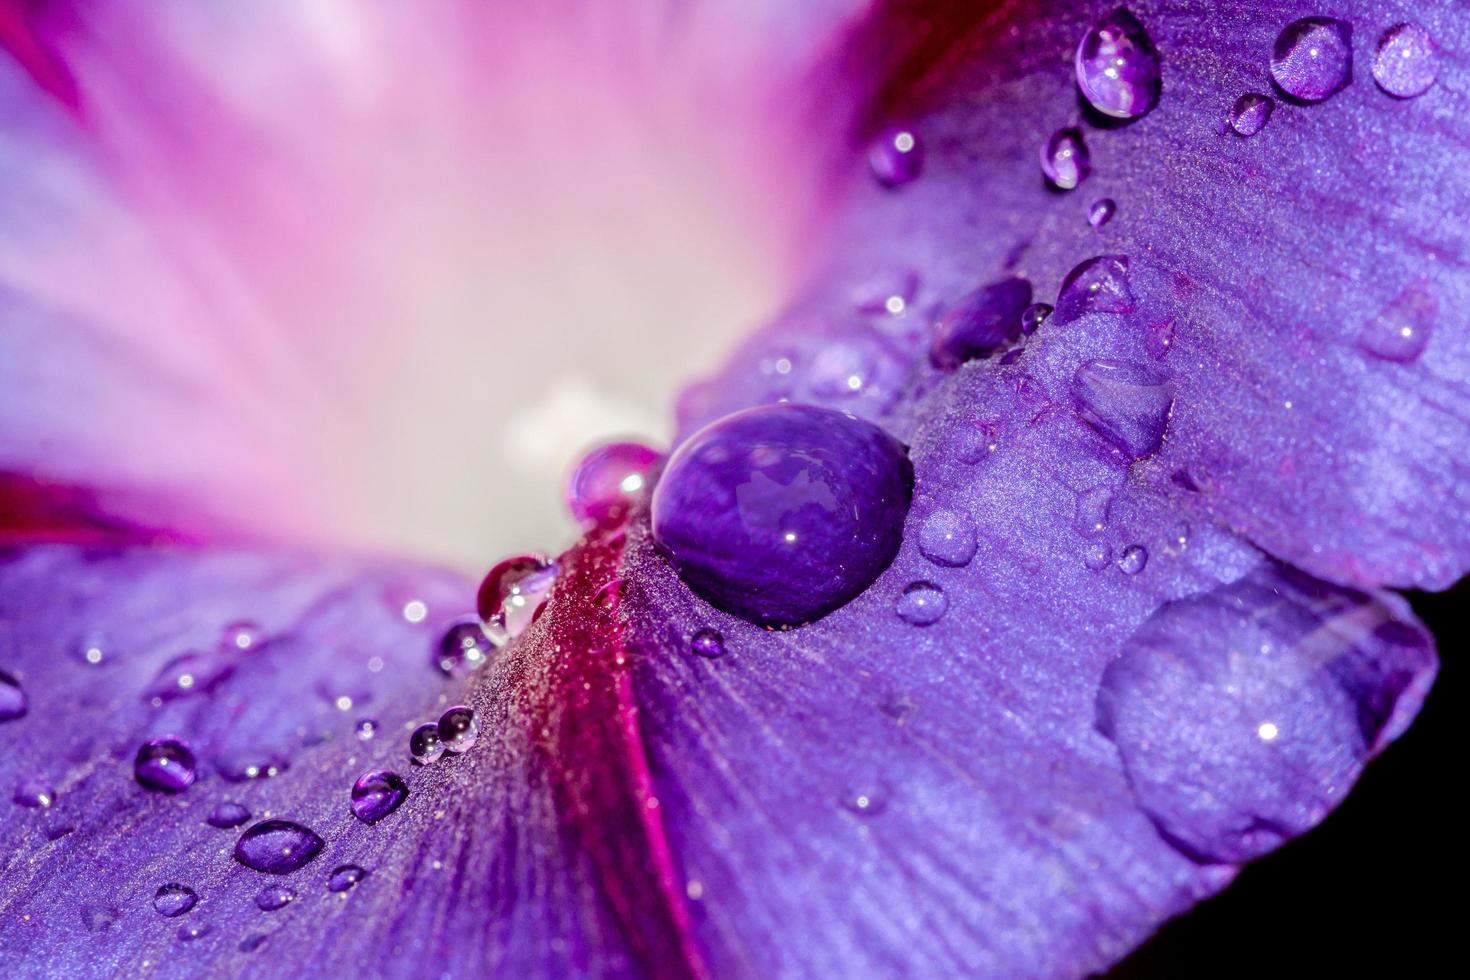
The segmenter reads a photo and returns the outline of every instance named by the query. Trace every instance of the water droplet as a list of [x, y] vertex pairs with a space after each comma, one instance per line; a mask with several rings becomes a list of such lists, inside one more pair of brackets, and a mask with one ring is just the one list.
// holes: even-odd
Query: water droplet
[[172, 794], [184, 791], [196, 780], [197, 762], [193, 752], [182, 740], [172, 736], [166, 736], [149, 740], [139, 747], [134, 760], [135, 778], [139, 784], [150, 790]]
[[1380, 313], [1365, 324], [1357, 339], [1359, 348], [1375, 358], [1405, 364], [1416, 362], [1428, 346], [1438, 314], [1438, 302], [1426, 283], [1416, 282], [1404, 288]]
[[1431, 641], [1398, 597], [1341, 589], [1282, 566], [1268, 566], [1207, 593], [1165, 604], [1139, 627], [1105, 671], [1097, 699], [1097, 728], [1116, 744], [1134, 794], [1168, 841], [1199, 862], [1245, 863], [1313, 826], [1346, 794], [1368, 758], [1406, 726], [1414, 711], [1400, 706], [1400, 697], [1417, 704], [1435, 668]]
[[187, 913], [198, 903], [198, 895], [192, 888], [178, 883], [168, 883], [159, 887], [153, 898], [153, 908], [159, 913], [167, 917], [174, 917]]
[[1143, 25], [1127, 9], [1119, 8], [1102, 18], [1085, 34], [1078, 47], [1075, 59], [1076, 78], [1083, 95], [1092, 106], [1107, 116], [1124, 119], [1141, 117], [1151, 111], [1157, 103], [1161, 92], [1161, 66], [1158, 51]]
[[621, 521], [631, 505], [641, 497], [652, 484], [655, 470], [663, 458], [661, 453], [646, 445], [634, 442], [619, 442], [595, 448], [582, 457], [571, 473], [566, 491], [567, 504], [575, 520], [585, 526], [605, 526]]
[[1423, 94], [1435, 83], [1438, 69], [1438, 51], [1432, 36], [1425, 28], [1413, 23], [1400, 23], [1388, 28], [1378, 40], [1372, 66], [1372, 75], [1382, 91], [1399, 98], [1412, 98]]
[[886, 272], [858, 288], [854, 296], [854, 305], [858, 312], [874, 314], [887, 314], [893, 317], [901, 317], [907, 312], [918, 290], [919, 280], [917, 274], [910, 270], [902, 270], [897, 272]]
[[1108, 223], [1116, 212], [1116, 203], [1110, 198], [1102, 198], [1095, 201], [1090, 205], [1088, 213], [1088, 222], [1094, 228], [1099, 228]]
[[232, 654], [220, 652], [199, 653], [191, 652], [173, 658], [164, 664], [144, 690], [143, 700], [159, 703], [193, 695], [210, 693], [233, 674], [237, 662]]
[[809, 405], [781, 404], [750, 409], [722, 418], [694, 434], [673, 453], [653, 498], [653, 535], [686, 584], [714, 605], [762, 626], [787, 627], [815, 620], [859, 595], [889, 565], [898, 549], [912, 490], [912, 469], [904, 446], [878, 427], [849, 415]]
[[29, 808], [49, 808], [55, 801], [55, 792], [50, 783], [38, 777], [30, 777], [22, 780], [17, 786], [13, 795], [13, 800], [16, 804]]
[[1021, 328], [1023, 335], [1030, 335], [1035, 333], [1053, 313], [1053, 308], [1050, 304], [1042, 303], [1032, 303], [1023, 313], [1021, 319]]
[[1135, 575], [1143, 571], [1147, 564], [1149, 555], [1147, 550], [1143, 545], [1133, 544], [1124, 548], [1118, 558], [1117, 564], [1120, 571], [1128, 575]]
[[241, 940], [238, 947], [241, 952], [246, 953], [251, 953], [257, 950], [269, 939], [269, 933], [259, 933], [247, 937]]
[[1075, 502], [1075, 526], [1080, 533], [1091, 536], [1102, 533], [1108, 526], [1109, 514], [1113, 499], [1113, 490], [1108, 484], [1104, 483], [1091, 487], [1077, 495]]
[[1253, 136], [1266, 126], [1274, 110], [1275, 102], [1270, 96], [1256, 93], [1247, 93], [1240, 96], [1233, 105], [1227, 117], [1227, 124], [1232, 131], [1243, 138]]
[[491, 639], [501, 645], [518, 636], [535, 620], [548, 598], [559, 571], [558, 565], [543, 555], [530, 553], [505, 559], [491, 569], [480, 586], [477, 597], [477, 610]]
[[367, 876], [367, 872], [360, 866], [353, 864], [344, 864], [333, 870], [328, 881], [328, 891], [335, 893], [343, 893], [352, 889], [357, 885]]
[[415, 728], [409, 739], [409, 752], [414, 761], [420, 764], [430, 764], [438, 760], [444, 753], [444, 747], [439, 738], [437, 725], [433, 723], [424, 723]]
[[914, 180], [921, 174], [924, 160], [924, 147], [916, 132], [910, 129], [899, 127], [893, 127], [881, 132], [869, 147], [868, 158], [872, 172], [881, 185], [890, 188], [897, 188]]
[[921, 626], [931, 625], [943, 617], [947, 611], [948, 603], [947, 597], [941, 587], [926, 581], [920, 581], [909, 584], [900, 594], [895, 605], [896, 612], [900, 619], [912, 625]]
[[257, 895], [255, 899], [256, 906], [263, 911], [275, 911], [285, 907], [293, 902], [298, 894], [291, 888], [280, 885], [272, 885], [264, 888]]
[[473, 618], [465, 618], [452, 623], [440, 638], [434, 658], [435, 665], [446, 677], [463, 678], [472, 671], [484, 665], [495, 650], [495, 646], [478, 620]]
[[354, 815], [364, 823], [373, 824], [388, 816], [404, 802], [408, 795], [408, 785], [402, 777], [388, 770], [374, 769], [363, 773], [353, 785], [351, 793], [351, 809]]
[[973, 521], [966, 515], [956, 511], [944, 509], [935, 511], [924, 518], [919, 527], [918, 542], [921, 553], [930, 561], [941, 566], [960, 567], [968, 564], [973, 558], [977, 549], [976, 533]]
[[468, 706], [457, 705], [444, 712], [438, 721], [437, 730], [439, 740], [445, 750], [454, 754], [468, 752], [475, 744], [478, 737], [478, 726], [474, 710]]
[[1277, 85], [1287, 94], [1305, 102], [1321, 102], [1350, 85], [1352, 67], [1351, 26], [1343, 21], [1326, 17], [1306, 17], [1293, 22], [1283, 29], [1274, 44], [1270, 70]]
[[259, 626], [252, 622], [246, 621], [239, 621], [230, 624], [223, 630], [219, 646], [222, 651], [227, 652], [239, 653], [254, 649], [260, 645], [263, 635]]
[[280, 875], [299, 870], [315, 858], [325, 846], [323, 839], [309, 829], [299, 824], [281, 819], [269, 819], [251, 826], [240, 837], [234, 850], [234, 858], [245, 866], [264, 873]]
[[717, 659], [727, 652], [723, 636], [719, 631], [712, 628], [703, 628], [693, 634], [690, 641], [690, 648], [697, 654], [708, 659]]
[[1096, 313], [1124, 314], [1133, 312], [1137, 305], [1130, 286], [1128, 257], [1118, 255], [1103, 255], [1086, 260], [1074, 268], [1062, 282], [1052, 320], [1059, 325], [1072, 322], [1085, 315]]
[[18, 680], [13, 675], [0, 670], [0, 722], [12, 721], [24, 717], [28, 710], [28, 699]]
[[1090, 154], [1081, 131], [1075, 128], [1063, 128], [1054, 132], [1041, 147], [1041, 167], [1046, 179], [1056, 188], [1063, 191], [1075, 189], [1091, 172]]
[[1029, 281], [1015, 276], [983, 286], [964, 296], [946, 311], [935, 325], [930, 351], [931, 362], [939, 369], [950, 371], [967, 361], [988, 356], [1006, 344], [1016, 341], [1021, 335], [1021, 316], [1031, 303], [1032, 291]]
[[176, 935], [179, 942], [191, 942], [199, 939], [209, 934], [212, 930], [208, 924], [200, 922], [191, 922], [181, 926]]
[[380, 726], [377, 720], [372, 718], [362, 718], [357, 721], [354, 730], [359, 741], [369, 741], [374, 738]]
[[213, 808], [207, 820], [211, 826], [222, 829], [228, 829], [236, 827], [248, 821], [251, 813], [242, 805], [234, 802], [222, 802]]
[[959, 425], [950, 440], [950, 451], [962, 462], [973, 465], [989, 458], [999, 447], [994, 427], [980, 422]]
[[1086, 568], [1093, 571], [1100, 571], [1106, 568], [1111, 564], [1112, 558], [1111, 548], [1103, 542], [1092, 542], [1085, 547], [1083, 554], [1083, 563]]
[[1083, 363], [1075, 372], [1070, 390], [1071, 399], [1078, 414], [1095, 430], [1131, 459], [1139, 459], [1154, 453], [1161, 447], [1173, 405], [1174, 387], [1167, 374], [1145, 365], [1109, 360], [1096, 360]]
[[78, 660], [89, 666], [99, 666], [111, 660], [111, 649], [102, 637], [93, 635], [84, 638], [75, 646], [74, 653]]
[[219, 773], [227, 782], [236, 783], [266, 779], [272, 779], [289, 768], [289, 760], [279, 753], [248, 746], [233, 750], [215, 761]]
[[853, 814], [864, 817], [877, 816], [886, 810], [888, 803], [888, 795], [886, 787], [877, 782], [866, 782], [857, 786], [851, 787], [843, 794], [840, 801], [843, 807]]

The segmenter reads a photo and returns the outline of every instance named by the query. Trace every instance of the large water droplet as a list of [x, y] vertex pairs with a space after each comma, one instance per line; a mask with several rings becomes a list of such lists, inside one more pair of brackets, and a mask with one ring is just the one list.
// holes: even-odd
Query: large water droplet
[[911, 129], [899, 127], [892, 127], [879, 134], [870, 146], [868, 156], [870, 167], [876, 179], [885, 187], [896, 188], [914, 180], [923, 172], [924, 148], [916, 132]]
[[25, 716], [28, 710], [28, 699], [18, 680], [8, 672], [0, 671], [0, 722], [12, 721]]
[[1438, 314], [1438, 302], [1426, 283], [1416, 282], [1404, 288], [1380, 313], [1364, 324], [1357, 339], [1358, 347], [1375, 358], [1406, 364], [1416, 362], [1429, 344]]
[[1100, 228], [1111, 220], [1117, 210], [1116, 203], [1110, 198], [1100, 198], [1090, 205], [1088, 213], [1088, 222], [1094, 228]]
[[557, 564], [543, 555], [531, 553], [505, 559], [492, 568], [480, 585], [477, 596], [477, 611], [484, 623], [487, 634], [498, 644], [503, 644], [520, 635], [535, 619], [547, 600], [559, 570]]
[[1021, 337], [1021, 316], [1031, 303], [1032, 291], [1029, 281], [1016, 277], [1011, 277], [984, 286], [966, 295], [946, 311], [936, 324], [930, 351], [931, 362], [942, 370], [953, 370], [966, 361], [985, 357]]
[[408, 785], [402, 777], [388, 770], [375, 769], [363, 773], [353, 785], [351, 793], [351, 810], [358, 819], [369, 824], [374, 824], [389, 815], [405, 801], [408, 795]]
[[1396, 710], [1401, 696], [1416, 704], [1433, 676], [1434, 658], [1430, 641], [1398, 597], [1337, 588], [1290, 569], [1271, 566], [1200, 596], [1167, 603], [1140, 626], [1104, 673], [1097, 701], [1098, 728], [1117, 745], [1133, 791], [1164, 836], [1192, 858], [1207, 862], [1245, 863], [1315, 825], [1348, 791], [1369, 756], [1406, 726], [1413, 712]]
[[236, 827], [248, 821], [251, 813], [243, 805], [233, 802], [223, 802], [214, 807], [206, 821], [212, 826], [221, 829], [228, 829]]
[[29, 777], [21, 780], [16, 787], [13, 796], [13, 800], [16, 804], [30, 808], [49, 808], [55, 800], [55, 791], [49, 782], [39, 777]]
[[446, 751], [457, 754], [469, 751], [476, 743], [478, 736], [478, 726], [474, 709], [464, 705], [458, 705], [446, 710], [439, 719], [437, 726], [438, 739]]
[[449, 677], [462, 678], [486, 663], [496, 647], [477, 618], [465, 618], [452, 623], [441, 636], [435, 652], [434, 663], [441, 672]]
[[943, 589], [932, 583], [924, 581], [910, 583], [900, 594], [895, 605], [895, 610], [900, 619], [912, 625], [921, 626], [931, 625], [941, 619], [947, 611], [948, 601]]
[[1119, 255], [1103, 255], [1086, 260], [1073, 268], [1062, 282], [1052, 320], [1057, 326], [1070, 323], [1085, 315], [1096, 313], [1127, 314], [1136, 309], [1136, 301], [1130, 286], [1128, 257]]
[[618, 522], [625, 516], [629, 508], [651, 485], [655, 470], [662, 459], [662, 454], [647, 445], [634, 442], [618, 442], [594, 448], [581, 458], [570, 475], [566, 492], [567, 503], [574, 519], [585, 526], [604, 526]]
[[1131, 459], [1140, 459], [1157, 451], [1161, 447], [1173, 405], [1174, 387], [1167, 374], [1145, 365], [1111, 360], [1096, 360], [1083, 363], [1074, 375], [1070, 390], [1071, 399], [1077, 412], [1089, 425]]
[[712, 604], [760, 625], [784, 628], [815, 620], [859, 595], [889, 565], [898, 549], [914, 480], [905, 447], [878, 427], [849, 415], [807, 405], [781, 404], [750, 409], [722, 418], [694, 434], [674, 452], [654, 494], [652, 534], [687, 584]]
[[197, 762], [193, 752], [182, 740], [172, 736], [166, 736], [149, 740], [140, 746], [135, 756], [134, 765], [135, 778], [139, 784], [150, 790], [172, 794], [184, 791], [196, 780]]
[[352, 889], [367, 876], [366, 870], [356, 864], [345, 864], [334, 869], [329, 878], [327, 887], [331, 893], [343, 893]]
[[1343, 21], [1326, 17], [1306, 17], [1293, 22], [1283, 29], [1274, 45], [1270, 69], [1275, 82], [1287, 94], [1305, 102], [1318, 102], [1326, 99], [1345, 88], [1351, 81], [1352, 61], [1351, 26]]
[[1252, 137], [1267, 125], [1274, 110], [1275, 102], [1270, 96], [1256, 93], [1247, 93], [1241, 95], [1234, 103], [1227, 117], [1227, 124], [1234, 133], [1242, 137]]
[[266, 887], [259, 892], [255, 899], [256, 906], [263, 911], [275, 911], [285, 907], [293, 902], [297, 896], [295, 890], [286, 886], [278, 885], [272, 885]]
[[436, 761], [443, 755], [445, 750], [438, 733], [438, 726], [433, 723], [424, 723], [415, 728], [410, 736], [409, 743], [410, 755], [416, 763], [428, 765]]
[[234, 856], [237, 861], [254, 870], [273, 875], [287, 874], [303, 867], [315, 858], [325, 846], [324, 840], [305, 826], [282, 819], [269, 819], [251, 826], [240, 837], [234, 850]]
[[1054, 132], [1041, 147], [1040, 156], [1042, 171], [1047, 180], [1059, 190], [1073, 190], [1091, 173], [1090, 153], [1081, 131], [1075, 128], [1063, 128]]
[[957, 567], [967, 565], [973, 558], [977, 549], [976, 531], [973, 521], [966, 515], [954, 510], [942, 509], [927, 515], [920, 524], [918, 532], [918, 542], [921, 553], [933, 563], [944, 566]]
[[1161, 90], [1161, 66], [1158, 52], [1144, 26], [1127, 9], [1119, 8], [1099, 20], [1084, 36], [1076, 52], [1075, 68], [1078, 84], [1086, 100], [1100, 112], [1113, 118], [1130, 119], [1145, 115], [1157, 104]]
[[1432, 36], [1425, 28], [1413, 23], [1399, 23], [1387, 29], [1377, 43], [1372, 68], [1374, 79], [1383, 91], [1398, 98], [1412, 98], [1423, 94], [1435, 83], [1438, 70], [1438, 51]]
[[1117, 563], [1118, 567], [1124, 574], [1135, 575], [1143, 571], [1147, 564], [1149, 556], [1147, 549], [1142, 545], [1134, 544], [1125, 547], [1119, 556]]
[[162, 666], [144, 690], [143, 697], [146, 701], [164, 702], [183, 697], [211, 692], [233, 674], [237, 664], [232, 652], [214, 651], [206, 653], [191, 652], [173, 658]]
[[719, 631], [712, 628], [704, 628], [695, 632], [690, 640], [690, 647], [697, 655], [710, 659], [716, 659], [724, 655], [726, 651], [723, 635]]
[[187, 913], [198, 903], [198, 895], [192, 888], [178, 883], [168, 883], [159, 887], [153, 898], [153, 908], [160, 914], [169, 917], [174, 917]]

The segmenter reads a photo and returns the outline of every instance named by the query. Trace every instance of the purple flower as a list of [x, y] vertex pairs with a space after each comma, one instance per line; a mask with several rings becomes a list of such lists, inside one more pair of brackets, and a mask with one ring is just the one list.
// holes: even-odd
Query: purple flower
[[[0, 3], [0, 475], [0, 972], [419, 976], [1078, 975], [1106, 969], [1254, 860], [1318, 824], [1416, 714], [1437, 671], [1432, 639], [1394, 589], [1444, 589], [1470, 568], [1466, 276], [1466, 19], [1432, 4], [1387, 16], [1365, 1], [1323, 12], [1290, 4], [724, 4], [547, 13], [495, 5]], [[476, 600], [476, 577], [502, 557], [573, 539], [552, 505], [573, 449], [587, 439], [665, 432], [671, 456], [630, 442], [591, 458], [569, 481], [586, 535], [559, 556], [510, 559]], [[661, 401], [681, 390], [673, 428], [662, 429]]]

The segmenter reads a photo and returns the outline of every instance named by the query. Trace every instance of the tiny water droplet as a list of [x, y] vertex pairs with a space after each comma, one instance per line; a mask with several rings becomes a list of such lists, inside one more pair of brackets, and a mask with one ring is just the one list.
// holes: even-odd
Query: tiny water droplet
[[143, 700], [159, 703], [185, 697], [210, 693], [233, 674], [236, 667], [235, 654], [221, 651], [213, 651], [207, 653], [191, 652], [174, 657], [162, 666], [144, 690]]
[[28, 710], [28, 699], [19, 681], [12, 675], [4, 671], [0, 671], [0, 722], [6, 722], [24, 717]]
[[289, 768], [289, 759], [277, 752], [265, 751], [252, 747], [246, 747], [232, 751], [216, 760], [218, 772], [227, 782], [237, 783], [274, 778]]
[[998, 448], [997, 436], [993, 427], [980, 422], [959, 425], [951, 439], [951, 451], [961, 462], [973, 465], [990, 458]]
[[1275, 102], [1270, 96], [1257, 93], [1245, 93], [1240, 96], [1232, 106], [1227, 117], [1227, 124], [1234, 133], [1242, 137], [1252, 137], [1267, 125], [1274, 110]]
[[437, 727], [438, 739], [446, 751], [456, 754], [467, 752], [475, 745], [478, 737], [478, 726], [474, 710], [467, 706], [459, 705], [450, 708], [441, 715]]
[[712, 628], [703, 628], [693, 634], [690, 641], [690, 648], [697, 654], [708, 659], [717, 659], [726, 653], [725, 641], [720, 631]]
[[911, 182], [921, 174], [924, 160], [924, 147], [916, 132], [911, 129], [899, 127], [891, 127], [878, 135], [869, 147], [868, 158], [873, 175], [886, 188], [896, 188]]
[[328, 881], [328, 890], [333, 893], [343, 893], [352, 889], [357, 885], [367, 876], [367, 872], [360, 866], [353, 864], [344, 864], [333, 870]]
[[184, 791], [195, 781], [197, 773], [197, 762], [193, 752], [182, 740], [171, 735], [149, 740], [139, 747], [134, 760], [134, 770], [136, 781], [149, 790], [172, 794]]
[[255, 905], [263, 911], [275, 911], [285, 907], [293, 902], [298, 894], [290, 887], [279, 885], [272, 885], [266, 887], [259, 892], [255, 898]]
[[1305, 102], [1320, 102], [1339, 92], [1351, 82], [1352, 60], [1351, 25], [1335, 18], [1313, 16], [1297, 20], [1284, 27], [1274, 44], [1270, 69], [1275, 82], [1287, 94]]
[[918, 290], [919, 280], [917, 274], [911, 270], [902, 270], [895, 272], [886, 272], [865, 283], [856, 290], [854, 296], [854, 306], [858, 312], [874, 314], [887, 314], [893, 317], [901, 317], [907, 312]]
[[1110, 509], [1113, 501], [1113, 490], [1107, 483], [1101, 483], [1085, 490], [1078, 494], [1075, 500], [1075, 526], [1079, 533], [1090, 536], [1102, 533], [1108, 526]]
[[420, 764], [430, 764], [438, 760], [444, 753], [444, 747], [439, 737], [437, 724], [432, 723], [424, 723], [415, 728], [409, 739], [409, 752], [414, 761]]
[[1145, 365], [1113, 360], [1095, 360], [1083, 363], [1075, 372], [1070, 389], [1073, 406], [1084, 421], [1130, 459], [1137, 460], [1152, 454], [1161, 448], [1172, 410], [1175, 390], [1169, 376], [1160, 370]]
[[1057, 325], [1070, 323], [1085, 315], [1097, 313], [1126, 314], [1136, 310], [1136, 300], [1131, 290], [1128, 257], [1119, 255], [1102, 255], [1084, 261], [1073, 268], [1062, 282], [1052, 320]]
[[1088, 213], [1088, 222], [1094, 228], [1100, 228], [1111, 220], [1116, 212], [1116, 203], [1110, 198], [1100, 198], [1090, 205]]
[[1063, 191], [1075, 189], [1091, 172], [1090, 153], [1080, 130], [1068, 127], [1055, 131], [1041, 147], [1041, 166], [1046, 179], [1056, 188]]
[[969, 564], [978, 549], [974, 523], [968, 516], [957, 511], [944, 509], [929, 514], [921, 521], [918, 532], [918, 542], [921, 553], [930, 561], [940, 566], [959, 567]]
[[1438, 51], [1434, 39], [1426, 29], [1415, 23], [1399, 23], [1388, 28], [1378, 40], [1372, 65], [1372, 73], [1376, 82], [1383, 91], [1398, 98], [1412, 98], [1424, 94], [1436, 81], [1438, 69]]
[[447, 677], [462, 678], [486, 663], [495, 650], [495, 645], [479, 621], [474, 618], [465, 618], [455, 622], [448, 627], [438, 642], [434, 658], [435, 666]]
[[558, 565], [544, 555], [529, 553], [508, 558], [496, 564], [487, 574], [479, 588], [477, 596], [477, 611], [483, 622], [487, 634], [499, 646], [518, 636], [533, 622], [548, 598], [559, 571]]
[[261, 644], [263, 635], [259, 626], [249, 621], [237, 621], [226, 626], [223, 631], [219, 645], [222, 651], [239, 653], [253, 649]]
[[378, 720], [371, 718], [362, 718], [357, 721], [354, 730], [359, 741], [369, 741], [374, 738], [380, 726]]
[[363, 823], [374, 824], [391, 814], [405, 801], [408, 795], [408, 785], [401, 776], [388, 770], [374, 769], [363, 773], [353, 785], [351, 793], [351, 811]]
[[76, 646], [74, 650], [76, 658], [83, 663], [90, 666], [98, 666], [108, 662], [112, 657], [111, 649], [102, 637], [93, 635], [82, 639]]
[[50, 783], [38, 777], [30, 777], [22, 780], [17, 786], [13, 795], [13, 800], [16, 804], [29, 808], [48, 808], [54, 803], [56, 794]]
[[876, 782], [872, 782], [849, 788], [842, 796], [840, 801], [843, 807], [853, 814], [864, 817], [877, 816], [886, 810], [888, 803], [888, 795], [886, 787]]
[[1135, 575], [1143, 571], [1147, 564], [1149, 555], [1147, 550], [1144, 546], [1137, 544], [1126, 546], [1118, 557], [1117, 563], [1119, 570], [1128, 575]]
[[1427, 283], [1415, 282], [1401, 290], [1383, 310], [1364, 325], [1357, 338], [1358, 347], [1372, 357], [1402, 364], [1413, 363], [1419, 359], [1429, 344], [1438, 314], [1438, 303]]
[[234, 857], [240, 863], [254, 870], [269, 874], [280, 875], [299, 870], [315, 858], [325, 846], [325, 841], [305, 826], [283, 819], [269, 819], [251, 826], [240, 837], [234, 850]]
[[187, 913], [198, 903], [198, 895], [192, 888], [178, 883], [168, 883], [158, 887], [153, 899], [153, 908], [160, 914], [167, 917], [174, 917]]
[[1083, 562], [1085, 567], [1093, 571], [1100, 571], [1111, 564], [1112, 554], [1110, 547], [1101, 542], [1092, 542], [1085, 547], [1083, 554]]
[[183, 925], [177, 932], [177, 939], [182, 942], [191, 942], [207, 936], [212, 930], [208, 924], [191, 922]]
[[248, 821], [250, 817], [250, 813], [247, 808], [236, 802], [222, 802], [214, 807], [206, 821], [212, 826], [221, 829], [228, 829], [236, 827]]
[[1161, 90], [1161, 66], [1159, 54], [1148, 32], [1133, 14], [1124, 8], [1118, 8], [1102, 18], [1085, 34], [1078, 47], [1075, 58], [1075, 71], [1078, 84], [1086, 100], [1101, 113], [1114, 118], [1129, 119], [1145, 116], [1157, 104]]
[[931, 625], [943, 617], [947, 611], [948, 601], [943, 589], [937, 585], [926, 581], [919, 581], [910, 584], [899, 594], [895, 607], [896, 612], [900, 619], [912, 625], [921, 626]]
[[566, 491], [566, 501], [573, 518], [585, 527], [607, 526], [622, 520], [630, 507], [650, 488], [656, 469], [664, 457], [657, 450], [638, 442], [618, 442], [594, 448], [583, 456], [570, 475]]

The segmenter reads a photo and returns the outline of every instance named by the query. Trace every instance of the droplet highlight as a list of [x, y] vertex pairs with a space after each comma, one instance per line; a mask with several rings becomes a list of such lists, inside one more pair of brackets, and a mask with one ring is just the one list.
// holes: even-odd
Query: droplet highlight
[[1421, 357], [1430, 342], [1439, 311], [1439, 305], [1427, 282], [1416, 282], [1402, 289], [1382, 311], [1364, 324], [1357, 338], [1357, 345], [1363, 352], [1377, 359], [1402, 364], [1412, 364]]
[[1088, 222], [1092, 228], [1100, 228], [1108, 223], [1116, 213], [1117, 207], [1112, 198], [1102, 198], [1095, 201], [1089, 206], [1088, 215]]
[[295, 890], [286, 886], [272, 885], [264, 888], [255, 896], [255, 904], [260, 910], [269, 912], [281, 909], [295, 901], [297, 894]]
[[1081, 131], [1075, 128], [1063, 128], [1054, 132], [1043, 145], [1040, 152], [1041, 168], [1046, 179], [1053, 187], [1063, 191], [1073, 190], [1088, 177], [1091, 171], [1090, 153]]
[[1127, 575], [1136, 575], [1143, 571], [1148, 563], [1149, 555], [1145, 546], [1137, 544], [1126, 546], [1118, 557], [1117, 565], [1120, 571]]
[[1175, 388], [1169, 375], [1148, 365], [1112, 360], [1092, 360], [1080, 365], [1073, 377], [1070, 393], [1074, 408], [1083, 420], [1131, 460], [1141, 459], [1158, 451], [1162, 445], [1174, 404]]
[[435, 651], [434, 664], [445, 676], [458, 679], [465, 677], [488, 662], [496, 647], [478, 619], [464, 618], [451, 624], [442, 635]]
[[1119, 255], [1103, 255], [1085, 260], [1072, 269], [1061, 284], [1055, 309], [1051, 316], [1052, 322], [1057, 325], [1067, 324], [1089, 314], [1128, 314], [1136, 309], [1137, 303], [1131, 288], [1128, 257]]
[[56, 797], [55, 790], [49, 782], [39, 777], [29, 777], [21, 780], [15, 788], [12, 799], [14, 803], [24, 807], [42, 809], [49, 808], [54, 802]]
[[474, 710], [467, 706], [459, 705], [450, 708], [441, 715], [437, 725], [438, 739], [444, 750], [454, 754], [466, 753], [474, 746], [478, 738], [478, 726]]
[[351, 793], [351, 810], [356, 818], [367, 824], [374, 824], [391, 814], [408, 798], [408, 785], [401, 776], [388, 770], [374, 769], [364, 773], [355, 781]]
[[930, 350], [931, 363], [940, 370], [951, 371], [968, 361], [988, 356], [1021, 336], [1021, 316], [1032, 302], [1032, 286], [1026, 279], [1011, 277], [984, 286], [966, 295], [947, 310], [936, 324]]
[[1085, 34], [1078, 47], [1075, 58], [1075, 73], [1080, 90], [1088, 102], [1101, 113], [1117, 119], [1133, 119], [1145, 115], [1157, 105], [1162, 87], [1161, 59], [1152, 39], [1140, 21], [1128, 10], [1119, 8], [1103, 17]]
[[955, 567], [967, 565], [973, 558], [978, 547], [974, 522], [966, 515], [954, 510], [942, 509], [929, 514], [921, 521], [918, 531], [918, 542], [921, 554], [936, 565]]
[[134, 772], [136, 781], [149, 790], [171, 794], [182, 792], [194, 783], [197, 773], [197, 761], [191, 749], [181, 740], [172, 735], [148, 740], [137, 751], [134, 761]]

